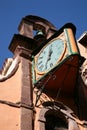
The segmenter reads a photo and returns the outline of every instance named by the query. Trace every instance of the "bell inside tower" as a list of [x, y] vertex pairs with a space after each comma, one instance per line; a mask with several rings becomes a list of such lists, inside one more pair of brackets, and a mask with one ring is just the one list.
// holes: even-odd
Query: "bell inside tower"
[[35, 34], [34, 39], [38, 40], [39, 39], [45, 36], [42, 30], [37, 30], [36, 32], [36, 36]]
[[27, 37], [31, 38], [37, 41], [37, 44], [40, 45], [38, 43], [42, 43], [43, 42], [53, 35], [57, 30], [55, 26], [51, 23], [43, 18], [41, 18], [37, 16], [34, 16], [30, 15], [25, 17], [24, 17], [21, 22], [18, 28], [20, 34]]

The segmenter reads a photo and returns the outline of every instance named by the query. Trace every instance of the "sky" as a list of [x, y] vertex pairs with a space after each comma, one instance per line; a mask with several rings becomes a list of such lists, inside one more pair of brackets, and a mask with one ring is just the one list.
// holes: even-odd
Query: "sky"
[[86, 30], [87, 32], [87, 0], [0, 0], [0, 49], [0, 69], [1, 69], [6, 58], [14, 57], [13, 56], [13, 55], [8, 48], [10, 43], [12, 39], [14, 34], [18, 34], [18, 25], [19, 25], [22, 18], [28, 15], [35, 15], [46, 19], [56, 26], [57, 29], [59, 29], [65, 24], [70, 22], [74, 24], [76, 27], [76, 39], [78, 39]]

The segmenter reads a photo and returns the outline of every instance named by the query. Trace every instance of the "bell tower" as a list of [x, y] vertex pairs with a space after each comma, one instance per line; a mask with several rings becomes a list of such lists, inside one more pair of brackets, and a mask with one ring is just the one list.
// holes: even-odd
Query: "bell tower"
[[41, 38], [44, 43], [45, 39], [47, 39], [55, 33], [57, 29], [56, 28], [53, 24], [43, 18], [41, 18], [37, 16], [34, 16], [31, 15], [27, 16], [22, 19], [18, 28], [20, 34], [29, 38], [35, 39], [38, 43]]
[[35, 113], [33, 101], [33, 94], [32, 77], [32, 53], [36, 51], [37, 48], [41, 47], [44, 42], [56, 32], [56, 30], [55, 26], [48, 21], [44, 19], [37, 16], [34, 16], [31, 15], [24, 17], [21, 21], [18, 28], [19, 32], [19, 34], [14, 34], [14, 35], [11, 42], [9, 46], [9, 50], [14, 54], [14, 58], [17, 58], [15, 57], [19, 56], [21, 67], [21, 85], [19, 86], [21, 91], [20, 96], [20, 102], [21, 106], [20, 111], [21, 111], [20, 118], [20, 126], [21, 126], [19, 130], [33, 130], [34, 128], [34, 119]]

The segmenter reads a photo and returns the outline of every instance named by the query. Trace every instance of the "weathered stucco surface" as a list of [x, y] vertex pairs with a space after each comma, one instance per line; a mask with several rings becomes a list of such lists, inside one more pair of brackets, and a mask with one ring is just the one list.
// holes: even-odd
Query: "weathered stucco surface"
[[10, 78], [3, 82], [0, 82], [0, 129], [3, 130], [20, 130], [20, 115], [21, 111], [20, 108], [18, 108], [12, 105], [12, 103], [19, 103], [21, 98], [21, 64], [19, 64], [19, 67], [15, 74]]

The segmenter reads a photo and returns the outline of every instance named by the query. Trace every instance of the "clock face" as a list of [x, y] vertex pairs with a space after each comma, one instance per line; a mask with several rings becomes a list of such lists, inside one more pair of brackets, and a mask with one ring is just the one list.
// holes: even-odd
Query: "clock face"
[[63, 40], [56, 38], [58, 39], [54, 39], [49, 42], [40, 52], [38, 57], [36, 61], [36, 68], [38, 72], [39, 73], [43, 73], [41, 74], [45, 73], [51, 69], [55, 66], [57, 65], [58, 61], [60, 61], [64, 54], [65, 50], [65, 45], [66, 45]]

